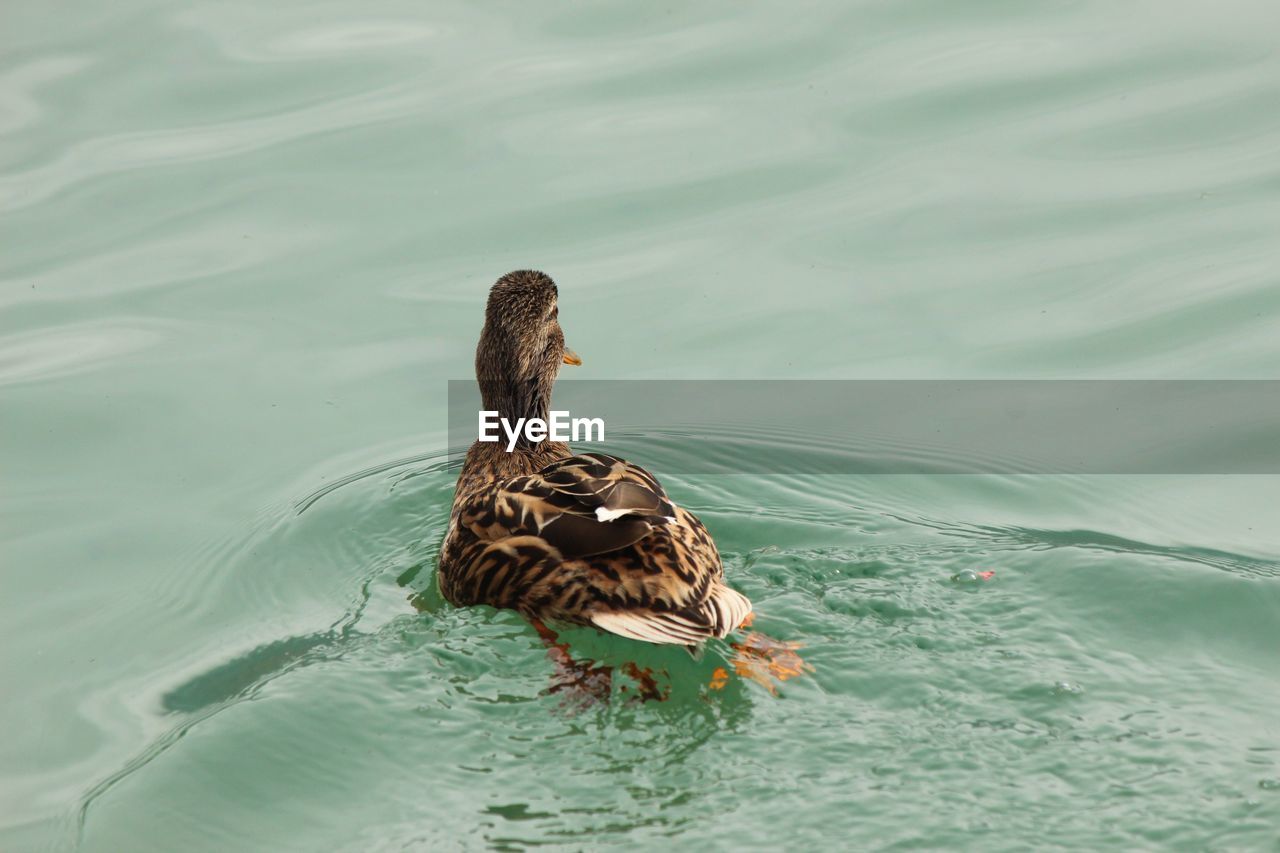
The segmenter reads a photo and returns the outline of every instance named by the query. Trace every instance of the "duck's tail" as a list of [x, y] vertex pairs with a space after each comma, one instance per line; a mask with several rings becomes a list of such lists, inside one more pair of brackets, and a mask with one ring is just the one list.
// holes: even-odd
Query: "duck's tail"
[[706, 599], [696, 606], [673, 612], [658, 612], [644, 608], [621, 610], [600, 609], [591, 614], [590, 621], [601, 629], [627, 638], [658, 644], [696, 645], [710, 638], [723, 638], [743, 624], [752, 612], [751, 602], [743, 595], [719, 582], [714, 582]]

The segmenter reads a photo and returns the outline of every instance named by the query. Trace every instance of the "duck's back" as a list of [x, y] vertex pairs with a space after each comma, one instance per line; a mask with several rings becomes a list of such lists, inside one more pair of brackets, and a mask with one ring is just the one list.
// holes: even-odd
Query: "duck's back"
[[707, 530], [693, 514], [674, 505], [655, 478], [642, 468], [605, 454], [568, 455], [568, 448], [546, 447], [543, 456], [504, 460], [473, 447], [460, 478], [450, 529], [441, 552], [440, 581], [443, 595], [457, 605], [483, 604], [517, 609], [531, 616], [589, 624], [631, 638], [658, 643], [694, 644], [711, 636], [721, 637], [739, 626], [751, 611], [749, 600], [724, 585], [720, 557]]

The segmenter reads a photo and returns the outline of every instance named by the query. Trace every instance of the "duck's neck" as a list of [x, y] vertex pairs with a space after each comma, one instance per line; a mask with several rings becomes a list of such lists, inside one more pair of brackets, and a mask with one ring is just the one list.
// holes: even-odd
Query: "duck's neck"
[[536, 379], [518, 381], [478, 378], [484, 409], [497, 412], [499, 417], [514, 426], [522, 419], [538, 418], [545, 422], [548, 418], [550, 407], [551, 386]]

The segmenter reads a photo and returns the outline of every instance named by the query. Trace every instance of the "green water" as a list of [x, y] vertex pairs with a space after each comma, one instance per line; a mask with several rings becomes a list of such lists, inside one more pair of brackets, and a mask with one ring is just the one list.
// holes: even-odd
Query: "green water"
[[[468, 377], [485, 288], [505, 270], [534, 266], [557, 277], [567, 342], [585, 358], [576, 378], [1280, 378], [1280, 8], [1269, 2], [878, 2], [744, 5], [150, 2], [6, 3], [0, 59], [0, 452], [3, 552], [0, 556], [0, 849], [114, 851], [351, 850], [699, 845], [705, 848], [1275, 849], [1280, 839], [1280, 478], [1269, 476], [683, 476], [675, 449], [642, 459], [717, 537], [731, 583], [756, 601], [761, 631], [802, 644], [814, 673], [786, 683], [779, 698], [738, 680], [713, 695], [702, 686], [724, 647], [699, 660], [576, 632], [581, 655], [667, 669], [671, 700], [560, 712], [538, 637], [514, 614], [441, 607], [430, 586], [455, 474], [446, 463], [446, 380]], [[995, 570], [986, 583], [952, 583], [963, 570]]]

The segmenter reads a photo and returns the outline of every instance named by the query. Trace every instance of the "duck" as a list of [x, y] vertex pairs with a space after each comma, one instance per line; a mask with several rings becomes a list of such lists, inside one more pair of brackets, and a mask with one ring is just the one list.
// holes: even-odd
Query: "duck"
[[[513, 446], [476, 440], [469, 448], [458, 477], [448, 528], [440, 549], [438, 578], [441, 595], [456, 607], [484, 605], [518, 611], [543, 633], [547, 622], [586, 626], [636, 641], [698, 648], [706, 640], [724, 637], [750, 621], [753, 606], [747, 597], [727, 585], [719, 551], [702, 521], [675, 503], [650, 471], [602, 451], [575, 454], [565, 442], [519, 437]], [[474, 367], [484, 408], [514, 424], [519, 418], [547, 420], [553, 386], [562, 366], [583, 363], [567, 346], [558, 318], [558, 288], [550, 276], [535, 270], [518, 270], [501, 276], [489, 291]]]

